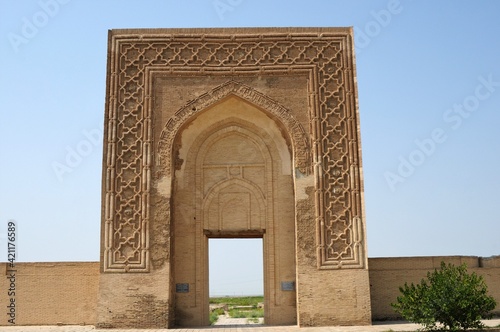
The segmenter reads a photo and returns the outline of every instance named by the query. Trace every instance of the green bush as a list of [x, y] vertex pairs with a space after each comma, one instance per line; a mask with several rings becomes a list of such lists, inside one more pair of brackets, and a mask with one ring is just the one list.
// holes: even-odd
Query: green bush
[[218, 313], [214, 311], [215, 312], [211, 312], [209, 316], [209, 320], [211, 325], [215, 324], [218, 321], [219, 315]]
[[210, 312], [209, 320], [211, 325], [215, 324], [217, 322], [220, 315], [224, 315], [225, 314], [225, 310], [222, 308], [217, 308]]
[[214, 309], [212, 312], [216, 313], [218, 315], [223, 315], [225, 314], [225, 310], [222, 308], [216, 308], [218, 309]]
[[407, 284], [399, 288], [402, 295], [398, 297], [396, 303], [391, 304], [397, 313], [409, 321], [424, 325], [425, 330], [436, 330], [443, 328], [451, 331], [464, 330], [484, 327], [480, 319], [491, 318], [490, 312], [496, 307], [496, 300], [487, 294], [487, 287], [482, 277], [474, 273], [468, 274], [466, 264], [456, 266], [442, 262], [440, 270], [436, 270], [427, 274], [427, 279], [422, 279], [419, 285]]

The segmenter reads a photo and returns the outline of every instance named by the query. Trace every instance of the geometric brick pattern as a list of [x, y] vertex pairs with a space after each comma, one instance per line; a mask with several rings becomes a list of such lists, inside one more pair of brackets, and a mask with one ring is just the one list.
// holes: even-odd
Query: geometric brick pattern
[[365, 256], [363, 227], [359, 134], [359, 128], [355, 93], [354, 66], [352, 59], [353, 42], [350, 35], [343, 32], [305, 33], [281, 31], [277, 28], [275, 32], [234, 34], [214, 33], [171, 33], [145, 30], [143, 34], [113, 36], [110, 43], [109, 76], [107, 96], [105, 150], [106, 169], [104, 174], [103, 267], [105, 272], [149, 272], [149, 198], [151, 187], [151, 165], [156, 149], [152, 137], [151, 101], [147, 92], [151, 88], [148, 71], [159, 68], [172, 73], [203, 73], [208, 74], [246, 72], [264, 73], [302, 71], [309, 72], [309, 116], [311, 125], [310, 156], [315, 178], [317, 253], [318, 268], [364, 268]]

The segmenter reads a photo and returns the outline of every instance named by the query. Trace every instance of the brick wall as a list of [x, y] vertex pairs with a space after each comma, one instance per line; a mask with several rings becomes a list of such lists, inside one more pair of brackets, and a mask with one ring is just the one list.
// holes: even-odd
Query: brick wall
[[[58, 262], [56, 263], [16, 263], [16, 325], [88, 324], [93, 326], [96, 322], [98, 285], [99, 281], [99, 262]], [[500, 256], [487, 258], [459, 256], [443, 256], [439, 257], [420, 257], [374, 258], [369, 259], [369, 272], [372, 318], [376, 320], [398, 318], [389, 303], [394, 302], [399, 293], [398, 287], [407, 282], [418, 283], [428, 272], [440, 267], [441, 261], [458, 265], [462, 263], [467, 263], [469, 272], [475, 272], [483, 276], [488, 286], [489, 294], [495, 298], [499, 304], [496, 309], [495, 313], [500, 315]], [[0, 263], [0, 267], [4, 273], [4, 277], [0, 281], [0, 288], [3, 292], [0, 296], [0, 305], [3, 311], [0, 325], [9, 325], [7, 315], [9, 300], [8, 291], [10, 283], [6, 263]], [[334, 275], [324, 271], [310, 271], [327, 277], [321, 284], [324, 290], [328, 283], [335, 284], [338, 292], [341, 280], [352, 280], [352, 276], [340, 275], [350, 271], [344, 271]], [[311, 291], [306, 295], [323, 297], [325, 293]], [[318, 302], [311, 298], [311, 305]], [[321, 317], [308, 317], [313, 320]], [[303, 299], [305, 306], [309, 302]], [[149, 307], [141, 305], [141, 309]], [[339, 292], [339, 299], [343, 298]], [[346, 308], [340, 304], [342, 310]]]
[[489, 294], [495, 298], [498, 304], [495, 313], [500, 315], [500, 256], [496, 256], [488, 258], [484, 258], [472, 256], [436, 256], [432, 257], [409, 257], [387, 258], [373, 258], [369, 259], [370, 290], [373, 320], [397, 319], [398, 315], [394, 311], [390, 305], [400, 294], [399, 289], [405, 282], [412, 283], [418, 283], [421, 279], [426, 277], [427, 272], [439, 268], [442, 261], [456, 265], [466, 263], [468, 267], [468, 272], [475, 272], [483, 277], [488, 286]]
[[[96, 317], [96, 309], [99, 275], [99, 262], [59, 262], [57, 263], [16, 263], [15, 270], [15, 302], [16, 306], [15, 319], [16, 325], [39, 325], [70, 324], [94, 324]], [[11, 277], [7, 263], [1, 263], [0, 267], [4, 273], [5, 277], [1, 278], [0, 285], [2, 292], [0, 299], [0, 306], [2, 310], [0, 325], [9, 325], [7, 313], [11, 297], [7, 294], [10, 287]]]

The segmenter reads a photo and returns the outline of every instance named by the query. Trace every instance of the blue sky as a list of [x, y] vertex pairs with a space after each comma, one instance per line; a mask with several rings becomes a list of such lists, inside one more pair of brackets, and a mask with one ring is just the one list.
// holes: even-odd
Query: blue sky
[[[12, 219], [18, 222], [18, 253], [20, 261], [95, 261], [99, 259], [101, 162], [102, 156], [101, 136], [104, 107], [107, 41], [107, 29], [122, 28], [334, 26], [354, 26], [365, 187], [368, 257], [440, 255], [473, 255], [488, 256], [500, 254], [499, 170], [500, 152], [500, 1], [396, 1], [268, 1], [252, 0], [160, 1], [0, 0], [0, 97], [2, 101], [0, 127], [0, 224], [0, 248], [5, 248], [7, 221]], [[70, 165], [69, 172], [59, 173], [53, 168], [59, 164]], [[0, 260], [6, 260], [6, 250], [0, 250]]]

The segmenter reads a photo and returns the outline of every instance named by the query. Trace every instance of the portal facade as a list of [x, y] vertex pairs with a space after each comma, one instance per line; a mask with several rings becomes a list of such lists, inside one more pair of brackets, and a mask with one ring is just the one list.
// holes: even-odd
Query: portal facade
[[103, 174], [101, 252], [97, 321], [98, 327], [146, 327], [201, 326], [209, 324], [208, 289], [208, 239], [213, 238], [262, 238], [264, 247], [264, 275], [265, 323], [271, 325], [294, 324], [305, 326], [371, 324], [360, 145], [352, 28], [252, 28], [248, 29], [167, 29], [111, 30], [109, 40]]

